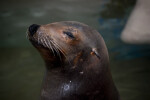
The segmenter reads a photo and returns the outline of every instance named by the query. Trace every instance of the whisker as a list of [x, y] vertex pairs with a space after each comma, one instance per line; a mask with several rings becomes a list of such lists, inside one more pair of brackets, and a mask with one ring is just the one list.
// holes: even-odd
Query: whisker
[[61, 48], [59, 48], [59, 46], [55, 43], [57, 42], [51, 41], [55, 47], [63, 53], [61, 50]]
[[44, 37], [44, 41], [46, 45], [46, 47], [50, 48], [49, 45], [48, 45], [46, 40], [45, 39]]
[[53, 44], [54, 46], [53, 47], [57, 53], [61, 61], [61, 56], [58, 48]]
[[46, 38], [47, 42], [54, 55], [55, 57], [55, 53], [50, 41], [51, 40], [48, 40], [47, 36]]
[[69, 63], [71, 65], [72, 65], [70, 61], [68, 59], [64, 51], [58, 44], [56, 41], [51, 41], [54, 43], [52, 44], [56, 44], [55, 45], [64, 56]]
[[61, 52], [64, 56], [69, 64], [71, 65], [71, 63], [67, 57], [66, 54], [62, 48], [57, 42], [53, 40], [48, 36], [44, 38], [43, 37], [43, 41], [42, 38], [40, 41], [47, 47], [52, 50], [52, 51], [55, 57], [55, 51], [56, 53], [59, 57], [62, 62], [62, 57], [60, 53]]
[[43, 46], [47, 47], [45, 42], [44, 39], [41, 39], [41, 42], [45, 45]]
[[63, 53], [64, 56], [64, 54], [61, 49], [61, 48], [58, 47], [56, 43], [57, 42], [55, 42], [51, 40], [51, 41], [56, 49], [62, 53]]
[[[45, 41], [42, 39], [40, 39], [40, 42], [44, 44], [45, 47], [47, 47], [46, 43], [47, 43], [46, 39]], [[50, 44], [47, 46], [49, 47], [50, 46], [52, 51], [55, 57], [55, 54], [53, 50], [53, 49]], [[47, 42], [49, 43], [50, 43], [51, 42]]]
[[63, 49], [59, 46], [57, 42], [53, 42], [53, 45], [54, 43], [61, 52], [62, 54], [63, 52], [64, 56], [66, 55]]

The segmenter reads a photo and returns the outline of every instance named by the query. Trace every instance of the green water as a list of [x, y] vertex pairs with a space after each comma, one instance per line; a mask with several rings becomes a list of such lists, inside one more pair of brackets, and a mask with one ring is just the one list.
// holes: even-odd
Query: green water
[[82, 22], [91, 26], [99, 31], [103, 36], [109, 51], [111, 72], [115, 83], [119, 91], [122, 100], [150, 100], [150, 50], [149, 45], [129, 45], [122, 42], [119, 37], [129, 15], [133, 7], [134, 3], [129, 0], [122, 0], [125, 2], [121, 2], [118, 0], [56, 0], [46, 0], [40, 1], [32, 0], [30, 1], [26, 0], [7, 0], [1, 1], [0, 8], [0, 31], [1, 29], [0, 38], [0, 100], [35, 100], [39, 99], [40, 95], [40, 90], [43, 77], [44, 73], [44, 63], [38, 52], [29, 42], [26, 38], [26, 31], [29, 25], [35, 23], [41, 24], [45, 24], [57, 21], [72, 20]]

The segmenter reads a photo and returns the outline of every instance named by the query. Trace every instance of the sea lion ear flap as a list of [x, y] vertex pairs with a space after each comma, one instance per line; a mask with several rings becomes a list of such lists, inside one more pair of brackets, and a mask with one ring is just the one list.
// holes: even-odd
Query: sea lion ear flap
[[91, 55], [95, 55], [99, 60], [100, 58], [100, 56], [96, 48], [92, 48], [92, 50]]

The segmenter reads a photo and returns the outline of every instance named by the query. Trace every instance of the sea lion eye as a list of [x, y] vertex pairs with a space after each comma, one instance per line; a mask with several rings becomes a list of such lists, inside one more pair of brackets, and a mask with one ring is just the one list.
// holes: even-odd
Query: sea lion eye
[[70, 38], [73, 39], [75, 38], [71, 32], [64, 31], [62, 32]]

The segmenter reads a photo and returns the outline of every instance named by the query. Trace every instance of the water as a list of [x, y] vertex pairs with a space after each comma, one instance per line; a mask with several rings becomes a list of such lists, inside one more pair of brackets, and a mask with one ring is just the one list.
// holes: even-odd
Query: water
[[82, 22], [98, 30], [103, 36], [109, 51], [110, 59], [110, 65], [114, 81], [120, 93], [122, 100], [150, 100], [150, 77], [150, 63], [149, 65], [150, 57], [150, 45], [131, 45], [123, 43], [120, 39], [121, 32], [124, 27], [128, 17], [130, 13], [133, 8], [135, 1], [131, 0], [68, 0], [45, 0], [41, 1], [29, 0], [7, 0], [1, 1], [0, 8], [0, 31], [1, 29], [0, 38], [0, 94], [0, 100], [37, 100], [39, 97], [42, 80], [44, 72], [44, 63], [42, 59], [37, 51], [29, 42], [26, 38], [26, 31], [29, 25], [34, 23], [41, 24], [45, 24], [58, 21], [71, 20]]

